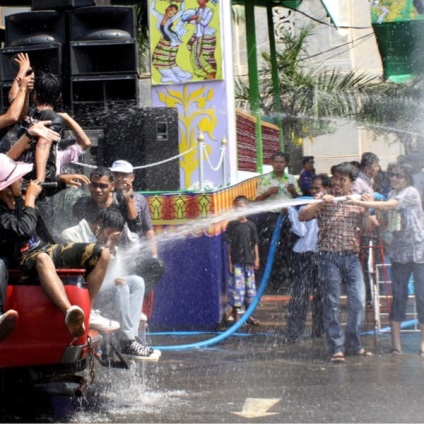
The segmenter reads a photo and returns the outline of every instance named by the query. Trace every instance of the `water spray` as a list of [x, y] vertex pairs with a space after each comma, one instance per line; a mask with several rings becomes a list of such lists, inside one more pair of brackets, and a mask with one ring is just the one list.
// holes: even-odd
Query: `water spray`
[[[177, 350], [196, 349], [211, 346], [220, 342], [233, 335], [238, 329], [244, 325], [253, 313], [258, 305], [267, 286], [273, 263], [278, 242], [285, 216], [280, 214], [275, 225], [271, 241], [265, 268], [260, 285], [257, 291], [257, 295], [252, 303], [247, 309], [240, 319], [227, 330], [217, 336], [207, 340], [195, 343], [179, 345], [157, 346], [152, 347], [161, 350]], [[227, 220], [268, 211], [273, 211], [279, 208], [284, 209], [290, 207], [294, 207], [323, 202], [325, 200], [308, 197], [300, 197], [292, 200], [278, 200], [270, 202], [258, 202], [246, 209], [240, 210], [232, 209], [221, 214], [203, 219], [199, 219], [188, 224], [181, 226], [175, 234], [174, 232], [174, 237], [181, 237], [192, 233], [194, 229], [198, 229]], [[342, 202], [351, 199], [359, 199], [361, 195], [353, 195], [349, 196], [341, 196], [333, 198], [335, 202]], [[173, 335], [201, 334], [201, 332], [172, 332]], [[377, 200], [382, 200], [380, 193], [375, 193], [374, 198]]]
[[263, 276], [255, 298], [252, 303], [247, 309], [240, 319], [228, 329], [224, 332], [215, 337], [204, 341], [188, 344], [168, 346], [154, 346], [153, 349], [158, 349], [163, 351], [168, 350], [178, 350], [197, 349], [214, 345], [229, 337], [235, 333], [239, 328], [243, 326], [255, 310], [266, 288], [272, 268], [274, 258], [281, 230], [285, 217], [280, 214], [275, 225], [270, 245], [270, 248]]

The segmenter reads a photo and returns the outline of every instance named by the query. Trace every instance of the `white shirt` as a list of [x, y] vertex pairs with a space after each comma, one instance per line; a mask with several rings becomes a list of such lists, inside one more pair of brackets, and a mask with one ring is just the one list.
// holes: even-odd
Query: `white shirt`
[[288, 207], [288, 214], [291, 224], [293, 232], [300, 237], [294, 246], [293, 251], [297, 253], [313, 252], [317, 252], [318, 228], [317, 220], [313, 219], [309, 221], [299, 221], [298, 217], [299, 211], [294, 207]]

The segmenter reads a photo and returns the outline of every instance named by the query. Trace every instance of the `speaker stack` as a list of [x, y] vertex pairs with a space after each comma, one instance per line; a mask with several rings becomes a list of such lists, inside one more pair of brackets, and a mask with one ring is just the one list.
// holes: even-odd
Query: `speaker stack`
[[35, 71], [51, 72], [61, 77], [63, 84], [63, 103], [66, 109], [83, 124], [87, 120], [91, 122], [93, 118], [88, 118], [88, 114], [101, 116], [107, 111], [123, 102], [136, 105], [138, 96], [137, 51], [135, 16], [134, 8], [130, 6], [95, 6], [95, 0], [32, 0], [32, 11], [10, 15], [5, 18], [5, 47], [0, 50], [1, 61], [0, 70], [2, 85], [2, 109], [9, 107], [7, 95], [18, 69], [14, 59], [19, 52], [27, 52]]
[[93, 119], [85, 115], [95, 110], [107, 111], [121, 104], [136, 106], [138, 89], [137, 62], [137, 46], [134, 8], [122, 6], [97, 6], [74, 9], [70, 13], [70, 72], [71, 98], [72, 112], [75, 116], [87, 119]]
[[5, 18], [5, 47], [0, 49], [0, 71], [2, 83], [2, 97], [3, 109], [8, 107], [7, 94], [18, 71], [18, 66], [14, 59], [18, 53], [23, 52], [28, 53], [33, 68], [37, 71], [50, 72], [54, 73], [60, 77], [63, 77], [63, 57], [64, 51], [63, 46], [66, 41], [65, 24], [65, 17], [64, 13], [57, 11], [40, 11], [10, 15]]

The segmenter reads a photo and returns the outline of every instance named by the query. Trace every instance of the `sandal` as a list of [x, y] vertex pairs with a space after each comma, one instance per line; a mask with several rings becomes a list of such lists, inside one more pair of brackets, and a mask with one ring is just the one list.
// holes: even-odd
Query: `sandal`
[[252, 325], [254, 326], [258, 326], [260, 325], [260, 321], [252, 317], [250, 317], [247, 319], [247, 323]]
[[363, 348], [354, 355], [356, 356], [366, 356], [371, 357], [369, 356], [374, 356], [374, 354], [370, 351], [368, 351]]
[[391, 354], [398, 355], [402, 355], [403, 353], [404, 352], [398, 349], [391, 349], [390, 352]]
[[343, 363], [345, 362], [345, 358], [343, 353], [341, 352], [340, 352], [333, 354], [331, 357], [331, 362], [336, 363]]

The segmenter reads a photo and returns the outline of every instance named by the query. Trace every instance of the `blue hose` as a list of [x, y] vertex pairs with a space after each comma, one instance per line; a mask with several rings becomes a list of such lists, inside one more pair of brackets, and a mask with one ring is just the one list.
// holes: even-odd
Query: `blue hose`
[[[389, 332], [391, 331], [391, 327], [389, 326], [382, 328], [379, 330], [373, 330], [366, 332], [360, 334], [362, 335], [372, 335], [376, 333], [384, 333]], [[401, 323], [401, 328], [407, 328], [417, 324], [419, 320], [415, 319], [413, 320], [405, 321]]]
[[162, 351], [171, 350], [177, 350], [196, 349], [211, 346], [218, 343], [232, 335], [241, 327], [242, 327], [253, 313], [257, 306], [266, 288], [272, 268], [273, 263], [278, 242], [283, 222], [284, 222], [284, 216], [280, 214], [277, 219], [273, 233], [264, 273], [259, 287], [255, 299], [242, 316], [237, 322], [224, 332], [213, 338], [203, 341], [189, 344], [161, 346], [151, 346]]

